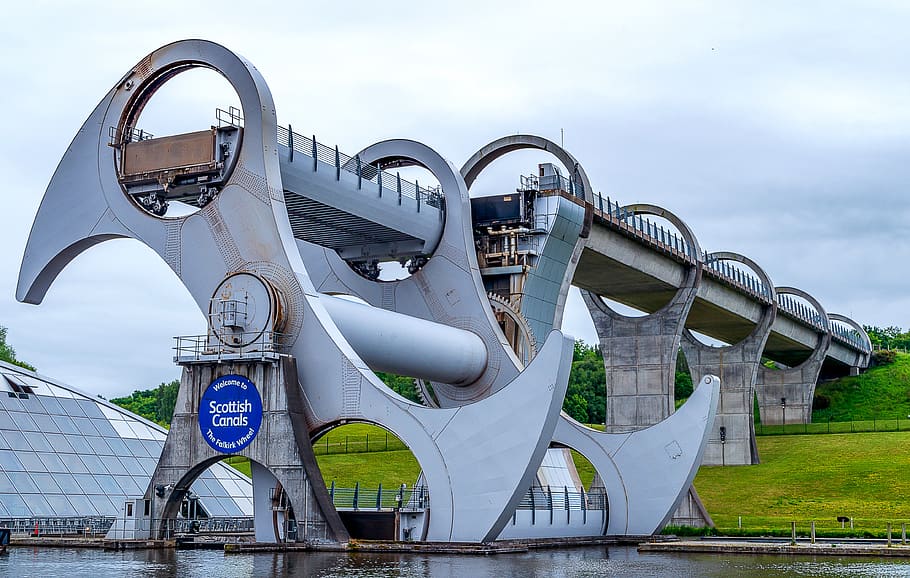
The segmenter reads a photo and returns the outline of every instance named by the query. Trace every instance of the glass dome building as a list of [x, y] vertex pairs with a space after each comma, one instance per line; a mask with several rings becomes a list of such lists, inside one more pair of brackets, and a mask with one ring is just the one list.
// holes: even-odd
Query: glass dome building
[[[121, 515], [126, 499], [142, 498], [160, 455], [167, 433], [165, 429], [109, 402], [52, 379], [4, 362], [0, 362], [0, 526], [32, 524], [38, 519], [95, 518], [103, 523]], [[192, 493], [198, 496], [197, 513], [210, 518], [240, 518], [253, 516], [251, 480], [226, 464], [218, 463], [207, 470], [192, 486]]]

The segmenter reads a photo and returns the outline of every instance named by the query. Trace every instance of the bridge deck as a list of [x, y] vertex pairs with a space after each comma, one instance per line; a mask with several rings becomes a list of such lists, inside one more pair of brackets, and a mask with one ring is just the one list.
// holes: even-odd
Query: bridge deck
[[431, 254], [441, 238], [443, 220], [442, 199], [437, 191], [424, 188], [338, 152], [301, 135], [280, 128], [278, 146], [285, 200], [292, 228], [296, 238], [334, 249], [345, 259], [353, 261], [377, 260], [381, 261], [404, 260], [419, 255]]

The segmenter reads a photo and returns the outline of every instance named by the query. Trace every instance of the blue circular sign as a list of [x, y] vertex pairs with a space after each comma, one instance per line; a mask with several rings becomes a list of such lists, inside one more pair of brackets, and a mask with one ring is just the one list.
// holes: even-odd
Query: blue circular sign
[[248, 378], [238, 375], [226, 375], [215, 380], [207, 388], [202, 397], [199, 410], [199, 423], [202, 436], [213, 449], [223, 453], [234, 453], [242, 450], [250, 444], [260, 429], [263, 413], [261, 397], [255, 385]]

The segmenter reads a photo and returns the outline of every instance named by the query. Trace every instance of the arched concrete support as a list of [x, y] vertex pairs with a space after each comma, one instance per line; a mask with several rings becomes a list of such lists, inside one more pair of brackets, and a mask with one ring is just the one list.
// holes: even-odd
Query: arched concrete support
[[724, 347], [713, 347], [703, 344], [688, 330], [684, 331], [681, 345], [694, 380], [699, 376], [707, 374], [719, 375], [721, 382], [720, 401], [714, 426], [711, 430], [703, 461], [704, 465], [746, 465], [760, 463], [755, 438], [753, 416], [756, 374], [761, 363], [761, 357], [777, 312], [777, 301], [770, 278], [757, 264], [747, 257], [731, 252], [718, 252], [707, 255], [707, 262], [718, 260], [730, 260], [744, 264], [757, 274], [765, 286], [771, 288], [771, 303], [765, 306], [761, 317], [751, 334], [739, 343]]
[[[557, 197], [550, 200], [555, 207], [546, 212], [554, 215], [543, 245], [539, 249], [541, 266], [525, 273], [526, 278], [522, 284], [524, 291], [521, 301], [521, 312], [529, 321], [538, 341], [551, 329], [561, 327], [565, 304], [578, 261], [584, 248], [583, 239], [588, 236], [593, 220], [593, 212], [590, 208], [593, 197], [593, 188], [584, 169], [571, 153], [550, 140], [537, 135], [507, 135], [495, 140], [482, 147], [464, 164], [460, 171], [468, 190], [483, 170], [496, 160], [516, 150], [540, 150], [552, 154], [568, 169], [573, 172], [574, 179], [581, 184], [587, 205], [582, 208], [567, 200]], [[553, 279], [561, 273], [562, 278], [558, 285], [553, 284]]]
[[700, 380], [694, 393], [676, 413], [659, 423], [635, 432], [620, 434], [611, 434], [591, 429], [563, 414], [554, 434], [554, 442], [573, 448], [584, 456], [592, 463], [606, 490], [610, 510], [606, 535], [651, 535], [664, 526], [687, 494], [702, 459], [711, 425], [714, 421], [720, 385], [716, 377], [706, 376]]
[[850, 375], [858, 375], [861, 370], [868, 367], [871, 359], [872, 347], [871, 341], [868, 335], [860, 324], [846, 316], [834, 313], [827, 314], [828, 320], [841, 322], [850, 326], [862, 337], [866, 345], [866, 353], [857, 352], [856, 361], [850, 366]]
[[[658, 423], [673, 413], [676, 360], [686, 319], [696, 296], [698, 285], [702, 276], [702, 263], [698, 260], [687, 272], [684, 282], [672, 299], [658, 311], [642, 317], [624, 316], [612, 310], [597, 296], [587, 291], [581, 292], [597, 331], [606, 372], [606, 415], [605, 432], [616, 433], [634, 431]], [[689, 227], [680, 219], [665, 209], [651, 205], [637, 204], [623, 208], [631, 213], [655, 215], [666, 219], [675, 225], [692, 248], [695, 255], [701, 255], [698, 241]]]
[[[297, 540], [309, 542], [348, 542], [349, 535], [331, 501], [318, 466], [306, 428], [301, 391], [297, 383], [297, 370], [294, 358], [284, 357], [278, 362], [243, 362], [231, 364], [188, 366], [184, 367], [171, 427], [158, 464], [144, 497], [151, 502], [151, 538], [169, 538], [168, 529], [176, 518], [183, 499], [197, 477], [213, 464], [227, 456], [212, 448], [204, 439], [199, 425], [200, 401], [208, 385], [221, 376], [231, 374], [242, 375], [254, 383], [260, 394], [263, 405], [262, 427], [249, 446], [234, 454], [246, 457], [266, 469], [281, 486], [293, 510], [298, 529]], [[284, 536], [275, 536], [270, 522], [272, 511], [262, 511], [269, 500], [254, 500], [257, 539], [269, 535], [267, 542], [276, 542]], [[254, 496], [268, 496], [274, 493], [275, 487], [267, 488], [258, 487], [254, 477]]]
[[794, 295], [802, 298], [811, 304], [824, 322], [824, 331], [819, 333], [816, 347], [804, 362], [794, 368], [772, 369], [761, 365], [757, 376], [756, 387], [761, 423], [765, 425], [774, 425], [790, 423], [811, 423], [813, 397], [819, 374], [831, 341], [831, 335], [827, 315], [820, 303], [809, 294], [793, 287], [779, 287], [774, 289], [777, 295]]

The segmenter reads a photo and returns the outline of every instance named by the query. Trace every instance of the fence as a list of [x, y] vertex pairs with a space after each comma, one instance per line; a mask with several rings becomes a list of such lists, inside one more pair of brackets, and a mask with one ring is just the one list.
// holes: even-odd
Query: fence
[[376, 452], [402, 450], [408, 450], [407, 446], [396, 437], [387, 433], [376, 435], [366, 434], [362, 436], [354, 435], [334, 436], [328, 434], [314, 444], [314, 454], [319, 455]]
[[[887, 540], [889, 545], [896, 544], [907, 545], [907, 520], [895, 519], [862, 518], [845, 515], [811, 519], [795, 519], [783, 517], [774, 519], [751, 516], [738, 516], [715, 521], [718, 534], [722, 536], [742, 536], [791, 537], [791, 540], [813, 540], [817, 532], [821, 537], [832, 538], [861, 538]], [[677, 528], [668, 529], [671, 534]]]
[[24, 518], [0, 518], [0, 528], [10, 529], [12, 535], [71, 537], [81, 536], [86, 537], [104, 536], [114, 521], [114, 517], [26, 517]]
[[910, 431], [910, 416], [905, 417], [895, 417], [883, 418], [875, 417], [871, 419], [839, 421], [830, 420], [823, 422], [800, 424], [772, 425], [764, 425], [759, 422], [754, 423], [756, 435], [769, 435], [818, 434], [854, 433], [863, 432], [891, 432]]
[[[116, 519], [112, 517], [28, 517], [26, 518], [0, 518], [0, 528], [9, 529], [12, 535], [58, 537], [104, 537]], [[194, 519], [176, 518], [166, 520], [166, 531], [169, 536], [180, 534], [213, 534], [244, 533], [253, 531], [253, 517], [214, 517]], [[147, 526], [150, 522], [146, 520], [143, 524]]]
[[329, 487], [329, 494], [336, 508], [359, 510], [384, 510], [405, 508], [414, 509], [426, 509], [429, 505], [429, 494], [426, 486], [416, 486], [409, 488], [405, 485], [395, 488], [383, 488], [381, 483], [377, 488], [362, 488], [358, 481], [353, 488], [338, 488], [333, 481]]

